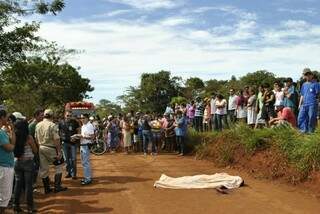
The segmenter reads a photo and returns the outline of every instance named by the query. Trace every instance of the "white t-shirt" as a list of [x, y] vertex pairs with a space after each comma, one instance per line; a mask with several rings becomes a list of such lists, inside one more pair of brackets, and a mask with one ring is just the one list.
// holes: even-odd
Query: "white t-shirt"
[[[81, 130], [81, 135], [84, 137], [89, 137], [91, 135], [95, 134], [95, 129], [93, 125], [89, 122], [87, 123], [82, 125]], [[92, 143], [92, 140], [88, 139], [86, 139], [82, 138], [81, 140], [81, 144], [88, 144]]]
[[228, 110], [236, 110], [237, 108], [237, 96], [235, 95], [231, 96], [230, 95], [228, 102]]
[[223, 115], [226, 114], [226, 109], [227, 103], [225, 99], [224, 99], [220, 101], [218, 100], [216, 100], [215, 104], [216, 106], [220, 106], [224, 105], [224, 107], [222, 108], [216, 108], [216, 112], [215, 113], [219, 115]]
[[284, 92], [282, 91], [278, 91], [276, 92], [275, 93], [275, 99], [276, 97], [275, 105], [279, 105], [282, 101], [283, 103], [284, 97]]

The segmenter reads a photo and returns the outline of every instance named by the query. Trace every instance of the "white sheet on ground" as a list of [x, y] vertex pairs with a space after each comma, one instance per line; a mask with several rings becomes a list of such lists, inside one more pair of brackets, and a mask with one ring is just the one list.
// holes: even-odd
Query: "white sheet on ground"
[[226, 173], [217, 173], [213, 175], [204, 175], [188, 176], [176, 178], [171, 177], [167, 176], [164, 174], [162, 174], [159, 180], [155, 182], [154, 187], [174, 189], [198, 189], [217, 188], [223, 186], [229, 189], [239, 188], [243, 180], [241, 177], [237, 176], [231, 176]]

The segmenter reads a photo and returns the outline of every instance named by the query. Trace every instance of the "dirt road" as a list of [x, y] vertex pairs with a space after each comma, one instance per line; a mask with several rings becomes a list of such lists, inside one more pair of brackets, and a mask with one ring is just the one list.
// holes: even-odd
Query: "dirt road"
[[[40, 213], [105, 213], [128, 214], [194, 214], [214, 214], [237, 214], [241, 213], [246, 214], [299, 214], [318, 214], [320, 209], [320, 201], [309, 194], [304, 192], [299, 189], [281, 184], [274, 184], [268, 181], [261, 181], [250, 178], [244, 174], [240, 174], [245, 180], [248, 186], [233, 191], [227, 195], [218, 194], [215, 190], [179, 190], [157, 189], [153, 187], [154, 181], [158, 179], [162, 173], [172, 176], [180, 176], [202, 174], [213, 174], [219, 172], [227, 172], [234, 175], [239, 175], [235, 171], [215, 168], [213, 164], [205, 161], [199, 161], [195, 160], [191, 157], [177, 157], [174, 155], [160, 155], [155, 157], [149, 156], [145, 157], [140, 155], [107, 154], [99, 157], [92, 155], [92, 162], [95, 180], [92, 185], [84, 187], [80, 185], [78, 180], [64, 180], [64, 185], [69, 186], [69, 191], [62, 193], [45, 196], [41, 194], [37, 198], [37, 206]], [[79, 167], [80, 177], [82, 173], [81, 167]]]

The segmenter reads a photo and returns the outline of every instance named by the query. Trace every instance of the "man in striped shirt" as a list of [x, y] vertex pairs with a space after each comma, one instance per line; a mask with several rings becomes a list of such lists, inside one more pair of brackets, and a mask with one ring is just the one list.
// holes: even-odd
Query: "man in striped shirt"
[[203, 119], [204, 109], [204, 105], [200, 97], [197, 97], [196, 99], [196, 103], [195, 107], [196, 105], [195, 114], [195, 127], [196, 131], [204, 132], [203, 131]]

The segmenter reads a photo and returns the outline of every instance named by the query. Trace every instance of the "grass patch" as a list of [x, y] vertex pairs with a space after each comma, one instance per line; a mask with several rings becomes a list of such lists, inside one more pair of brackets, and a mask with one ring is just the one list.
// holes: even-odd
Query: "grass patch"
[[[265, 168], [271, 165], [278, 171], [282, 170], [288, 173], [293, 171], [299, 173], [300, 179], [305, 179], [312, 171], [319, 171], [320, 167], [320, 130], [311, 135], [304, 135], [293, 129], [291, 127], [285, 126], [272, 129], [263, 129], [253, 130], [244, 124], [240, 124], [235, 126], [231, 129], [220, 132], [199, 133], [190, 128], [188, 135], [188, 149], [196, 154], [197, 158], [201, 159], [206, 158], [212, 160], [216, 163], [223, 166], [235, 164], [235, 165], [240, 162], [243, 164], [252, 159], [259, 153], [266, 153], [267, 155], [262, 156], [261, 165], [265, 164]], [[269, 172], [272, 174], [284, 174], [286, 173], [274, 172]], [[281, 169], [278, 169], [277, 165], [281, 165]], [[278, 163], [280, 159], [284, 164]], [[290, 169], [284, 169], [283, 165]]]

